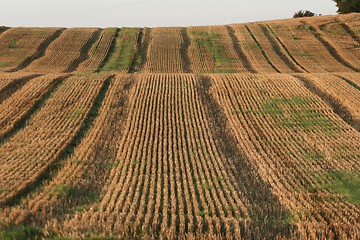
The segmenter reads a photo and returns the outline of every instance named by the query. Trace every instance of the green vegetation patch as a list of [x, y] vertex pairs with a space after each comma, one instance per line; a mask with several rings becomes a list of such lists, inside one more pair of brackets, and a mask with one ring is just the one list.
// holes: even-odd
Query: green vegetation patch
[[[276, 219], [271, 219], [270, 221], [270, 225], [277, 226], [286, 225], [290, 225], [299, 221], [297, 214], [294, 213], [289, 211], [283, 211], [281, 217], [277, 222]], [[280, 219], [280, 223], [279, 221]]]
[[[101, 34], [100, 36], [97, 40], [91, 47], [88, 53], [88, 55], [95, 54], [96, 54], [96, 53], [100, 46], [102, 39]], [[107, 33], [111, 34], [115, 34], [115, 33], [117, 29], [115, 28], [107, 28], [101, 31], [104, 31], [101, 33], [105, 35], [102, 36], [106, 36]]]
[[122, 28], [119, 34], [114, 51], [110, 59], [101, 70], [106, 71], [118, 70], [121, 71], [126, 71], [129, 67], [133, 58], [134, 54], [136, 50], [137, 36], [139, 33], [139, 29], [135, 28]]
[[292, 34], [292, 39], [296, 40], [300, 40], [303, 39], [299, 36], [294, 34], [293, 36]]
[[333, 181], [329, 183], [321, 185], [319, 189], [326, 189], [330, 191], [331, 192], [343, 195], [348, 202], [358, 205], [360, 205], [360, 172], [353, 172], [337, 171], [333, 171], [328, 173], [328, 174], [332, 179]]
[[[198, 46], [206, 49], [213, 58], [215, 63], [229, 63], [233, 60], [227, 56], [226, 56], [225, 52], [225, 48], [219, 41], [220, 35], [218, 34], [211, 33], [205, 32], [201, 32], [193, 31], [192, 33], [195, 37], [194, 41]], [[227, 69], [223, 70], [216, 70], [221, 72], [222, 73], [231, 73], [236, 72], [235, 70], [231, 69]]]
[[55, 196], [62, 198], [68, 198], [66, 199], [73, 198], [80, 198], [85, 202], [91, 202], [95, 201], [98, 197], [99, 193], [97, 191], [93, 191], [79, 188], [80, 187], [75, 187], [64, 184], [59, 184], [52, 187], [48, 194], [50, 197]]
[[211, 72], [212, 73], [238, 73], [238, 71], [233, 69], [218, 69]]
[[308, 57], [313, 55], [313, 54], [305, 52], [296, 52], [292, 54], [295, 56], [306, 57]]
[[41, 28], [31, 28], [27, 30], [29, 30], [29, 31], [28, 35], [35, 36], [39, 38], [47, 38], [49, 35], [49, 30], [48, 30]]
[[9, 190], [8, 188], [0, 186], [0, 194]]
[[0, 68], [5, 67], [7, 67], [11, 65], [13, 63], [9, 62], [0, 62]]
[[75, 206], [75, 207], [67, 211], [68, 214], [75, 214], [77, 212], [83, 212], [88, 211], [90, 210], [90, 206], [85, 204], [83, 205]]
[[18, 45], [16, 40], [11, 40], [8, 45], [8, 48], [13, 49], [14, 48], [18, 48]]
[[61, 197], [65, 197], [70, 196], [76, 193], [76, 190], [72, 187], [67, 185], [61, 184], [55, 186], [49, 191], [49, 195], [50, 197], [54, 196]]
[[298, 26], [298, 29], [309, 32], [313, 32], [312, 29], [311, 25], [307, 23], [303, 23], [303, 24]]
[[204, 32], [193, 32], [193, 35], [196, 36], [195, 41], [197, 45], [206, 48], [213, 57], [215, 61], [216, 62], [227, 63], [231, 61], [231, 59], [226, 56], [225, 53], [225, 47], [216, 41], [218, 40], [220, 36], [219, 34], [215, 34]]
[[338, 130], [338, 125], [329, 118], [323, 112], [318, 112], [311, 108], [309, 108], [309, 104], [316, 100], [310, 97], [294, 96], [290, 98], [272, 98], [267, 100], [263, 102], [261, 113], [266, 114], [273, 115], [279, 119], [278, 124], [281, 127], [286, 127], [290, 128], [295, 127], [300, 127], [308, 131], [319, 129], [323, 132], [331, 133]]
[[210, 184], [208, 183], [210, 182], [205, 182], [202, 184], [202, 188], [205, 190], [210, 190], [211, 188]]
[[77, 119], [83, 112], [80, 110], [76, 110], [72, 112], [67, 118], [73, 120]]
[[247, 42], [243, 41], [242, 44], [243, 45], [245, 49], [247, 49], [251, 51], [260, 51], [260, 49], [256, 43]]
[[305, 154], [305, 156], [307, 159], [314, 160], [323, 159], [324, 157], [321, 153], [317, 152], [309, 152]]
[[344, 29], [337, 23], [329, 23], [331, 24], [327, 24], [320, 27], [321, 30], [332, 34], [335, 35], [345, 35], [347, 34], [345, 30], [346, 29]]
[[43, 235], [41, 230], [32, 226], [19, 226], [21, 227], [17, 227], [5, 228], [0, 230], [0, 239], [6, 240], [23, 239], [34, 239], [32, 240], [40, 239], [38, 240], [42, 239]]

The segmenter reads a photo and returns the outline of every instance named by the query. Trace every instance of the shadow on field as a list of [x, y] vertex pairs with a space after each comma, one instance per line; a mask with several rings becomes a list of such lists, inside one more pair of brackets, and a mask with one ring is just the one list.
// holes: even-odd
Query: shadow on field
[[227, 169], [234, 175], [237, 180], [239, 192], [241, 191], [249, 204], [247, 207], [249, 211], [251, 219], [250, 224], [243, 225], [241, 230], [243, 239], [273, 239], [277, 236], [289, 236], [289, 224], [286, 219], [289, 217], [289, 213], [283, 209], [278, 199], [271, 191], [271, 187], [259, 177], [256, 168], [238, 146], [236, 138], [232, 135], [231, 131], [227, 125], [227, 119], [221, 107], [214, 98], [210, 92], [211, 84], [211, 78], [206, 76], [201, 76], [197, 88], [202, 104], [204, 105], [207, 118], [210, 124], [210, 129], [215, 141], [216, 147], [226, 158], [226, 160], [234, 164], [236, 169]]

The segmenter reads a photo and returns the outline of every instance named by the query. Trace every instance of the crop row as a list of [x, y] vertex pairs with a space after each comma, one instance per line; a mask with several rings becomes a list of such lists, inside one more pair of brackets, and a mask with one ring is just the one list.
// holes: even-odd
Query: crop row
[[0, 92], [3, 93], [3, 91], [7, 91], [5, 90], [11, 86], [16, 80], [25, 78], [29, 76], [29, 74], [23, 73], [15, 73], [17, 74], [11, 73], [1, 73], [0, 76]]
[[358, 73], [338, 73], [338, 76], [342, 77], [343, 79], [355, 87], [355, 88], [360, 89], [360, 74]]
[[4, 101], [0, 106], [0, 140], [13, 129], [18, 123], [29, 111], [34, 105], [54, 84], [58, 76], [47, 76], [35, 78], [31, 79], [30, 81]]
[[144, 67], [143, 72], [164, 72], [179, 73], [183, 72], [182, 60], [181, 55], [181, 50], [180, 50], [182, 42], [181, 33], [181, 28], [157, 28], [152, 30], [151, 35], [151, 41], [149, 45], [148, 55], [146, 63]]
[[297, 21], [289, 21], [285, 23], [275, 22], [270, 22], [268, 26], [271, 31], [275, 34], [286, 47], [288, 51], [301, 67], [307, 71], [315, 73], [320, 72], [348, 72], [352, 70], [345, 66], [334, 57], [322, 42], [317, 39], [318, 33], [313, 32], [312, 26], [306, 23]]
[[191, 69], [195, 72], [237, 72], [241, 69], [245, 71], [244, 67], [235, 51], [233, 47], [232, 40], [225, 26], [211, 26], [209, 27], [191, 27], [187, 29], [190, 40], [190, 44], [188, 52], [191, 63]]
[[[248, 32], [250, 32], [258, 42], [262, 48], [267, 57], [269, 62], [274, 65], [274, 68], [278, 71], [283, 73], [302, 72], [304, 71], [290, 58], [285, 50], [278, 41], [272, 32], [265, 25], [259, 24], [250, 24], [246, 27], [248, 27]], [[267, 69], [262, 70], [265, 72]], [[252, 43], [247, 43], [250, 45]]]
[[233, 164], [222, 157], [215, 147], [204, 113], [196, 92], [196, 79], [192, 76], [162, 75], [140, 75], [135, 87], [128, 116], [114, 166], [111, 170], [108, 182], [98, 204], [94, 204], [89, 210], [74, 216], [70, 215], [58, 231], [64, 235], [83, 236], [88, 230], [120, 236], [170, 236], [209, 233], [221, 235], [226, 234], [240, 234], [240, 224], [247, 215], [247, 207], [243, 200], [242, 193], [238, 191], [236, 181], [233, 175], [227, 173], [226, 169], [233, 168]]
[[[360, 213], [356, 187], [359, 169], [359, 132], [341, 119], [306, 82], [310, 82], [347, 108], [356, 118], [357, 106], [347, 99], [357, 102], [359, 91], [348, 82], [358, 78], [356, 73], [336, 74], [264, 74], [217, 74], [201, 76], [192, 74], [141, 74], [108, 76], [96, 74], [59, 79], [57, 75], [46, 75], [31, 79], [0, 104], [4, 128], [15, 133], [0, 144], [0, 202], [3, 207], [0, 216], [1, 221], [11, 226], [33, 224], [44, 227], [44, 233], [83, 238], [111, 235], [119, 237], [180, 237], [191, 236], [259, 238], [290, 237], [311, 238], [358, 237], [358, 217]], [[23, 114], [31, 115], [21, 128], [13, 129]], [[37, 110], [32, 110], [39, 100], [43, 102]], [[52, 88], [60, 81], [58, 88]]]
[[351, 29], [349, 30], [345, 23], [337, 19], [336, 18], [335, 22], [333, 18], [325, 18], [315, 21], [310, 19], [306, 22], [312, 26], [318, 36], [322, 38], [326, 41], [330, 43], [336, 49], [340, 55], [345, 57], [347, 62], [351, 65], [355, 67], [360, 65], [360, 54], [359, 47], [360, 43], [354, 34]]
[[73, 28], [65, 30], [54, 42], [52, 42], [46, 50], [45, 56], [36, 60], [29, 65], [24, 71], [39, 72], [63, 72], [67, 71], [71, 64], [78, 59], [81, 55], [81, 51], [95, 32], [98, 29], [90, 28]]
[[38, 47], [44, 42], [53, 34], [59, 29], [53, 28], [10, 28], [0, 35], [0, 71], [7, 71], [15, 68], [19, 65], [29, 57], [33, 55], [38, 51]]
[[110, 71], [114, 70], [122, 72], [171, 73], [192, 72], [199, 73], [223, 73], [246, 72], [269, 73], [280, 72], [284, 73], [303, 72], [317, 73], [322, 72], [359, 72], [359, 50], [360, 39], [357, 33], [358, 26], [356, 24], [357, 15], [334, 17], [323, 17], [301, 20], [295, 19], [283, 21], [274, 21], [246, 24], [236, 24], [225, 26], [214, 26], [202, 27], [141, 29], [137, 28], [109, 28], [105, 29], [85, 28], [62, 29], [50, 28], [14, 28], [6, 29], [0, 36], [0, 71], [16, 71], [21, 70], [41, 73], [78, 71], [79, 72]]
[[264, 56], [260, 49], [258, 44], [254, 41], [254, 37], [252, 33], [246, 26], [242, 25], [231, 25], [232, 29], [234, 30], [234, 34], [235, 36], [238, 40], [240, 44], [252, 67], [257, 73], [273, 73], [277, 71], [269, 64], [269, 63]]
[[[214, 76], [213, 85], [213, 93], [227, 117], [230, 126], [248, 158], [259, 167], [259, 174], [263, 181], [270, 183], [271, 187], [283, 206], [290, 211], [289, 216], [283, 220], [291, 222], [297, 226], [293, 232], [296, 236], [304, 238], [319, 237], [332, 238], [337, 235], [347, 238], [357, 238], [359, 208], [355, 205], [356, 201], [350, 194], [345, 197], [338, 194], [351, 190], [345, 187], [340, 191], [334, 187], [344, 181], [344, 186], [349, 179], [357, 179], [356, 174], [359, 170], [358, 160], [359, 152], [359, 133], [344, 122], [325, 104], [318, 97], [307, 90], [298, 80], [286, 75], [248, 76]], [[343, 180], [342, 173], [347, 174], [348, 180]]]
[[325, 101], [331, 102], [335, 109], [334, 110], [340, 114], [344, 120], [349, 122], [356, 129], [360, 130], [360, 111], [358, 106], [360, 105], [360, 93], [359, 89], [356, 89], [356, 85], [353, 85], [351, 81], [350, 82], [337, 76], [330, 74], [311, 74], [307, 75], [303, 75], [305, 82], [309, 80], [311, 81], [313, 90], [323, 97]]
[[83, 207], [95, 200], [96, 195], [100, 193], [105, 184], [108, 180], [109, 172], [113, 167], [116, 160], [116, 154], [122, 134], [124, 128], [122, 122], [126, 120], [128, 95], [134, 80], [125, 75], [120, 75], [112, 80], [101, 104], [96, 107], [92, 126], [75, 149], [73, 153], [63, 160], [61, 167], [53, 178], [49, 182], [42, 186], [41, 190], [21, 201], [22, 208], [14, 208], [9, 211], [4, 211], [5, 216], [1, 216], [8, 222], [12, 224], [29, 224], [30, 221], [39, 225], [44, 224], [49, 220], [58, 219], [70, 211], [76, 211], [79, 205]]
[[124, 73], [128, 72], [131, 64], [136, 54], [138, 41], [141, 30], [137, 28], [122, 28], [116, 37], [116, 39], [106, 62], [100, 70], [107, 71], [118, 71]]
[[74, 77], [66, 79], [37, 113], [28, 120], [26, 127], [17, 132], [13, 137], [0, 146], [1, 155], [0, 186], [1, 191], [0, 196], [0, 204], [7, 203], [27, 189], [37, 181], [52, 163], [54, 163], [72, 140], [79, 130], [83, 121], [92, 107], [92, 103], [97, 95], [104, 81], [104, 77], [97, 77], [93, 78], [90, 82], [88, 77]]
[[96, 42], [92, 45], [87, 54], [88, 54], [88, 58], [80, 64], [77, 70], [77, 71], [81, 72], [82, 71], [97, 71], [100, 67], [101, 65], [104, 61], [109, 51], [114, 38], [117, 31], [117, 29], [113, 28], [110, 28], [102, 30]]

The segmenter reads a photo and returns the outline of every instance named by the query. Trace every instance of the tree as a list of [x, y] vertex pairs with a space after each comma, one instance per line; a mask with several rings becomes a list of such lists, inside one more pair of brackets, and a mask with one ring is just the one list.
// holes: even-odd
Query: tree
[[307, 17], [311, 17], [315, 15], [313, 12], [306, 10], [307, 11], [303, 10], [301, 10], [296, 12], [295, 12], [293, 16], [293, 18]]
[[341, 14], [348, 13], [356, 12], [360, 12], [360, 1], [358, 0], [333, 0], [335, 1], [338, 8], [338, 10], [337, 12]]

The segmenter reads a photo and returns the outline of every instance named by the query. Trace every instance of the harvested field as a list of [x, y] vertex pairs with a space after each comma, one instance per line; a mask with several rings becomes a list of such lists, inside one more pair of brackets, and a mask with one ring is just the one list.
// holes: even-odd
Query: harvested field
[[142, 71], [152, 73], [161, 72], [159, 73], [166, 72], [179, 73], [183, 72], [183, 65], [181, 55], [181, 49], [182, 41], [181, 28], [156, 28], [151, 33], [151, 42], [149, 43], [148, 54], [147, 53], [148, 59]]
[[317, 33], [333, 46], [336, 50], [346, 62], [355, 68], [356, 67], [360, 66], [360, 43], [356, 37], [352, 35], [351, 30], [349, 30], [347, 26], [337, 19], [332, 18], [324, 18], [320, 21], [316, 20], [311, 21], [311, 19], [307, 20], [306, 22], [310, 23], [315, 29]]
[[30, 64], [24, 71], [38, 72], [42, 72], [46, 73], [51, 72], [66, 72], [75, 70], [81, 62], [81, 58], [83, 54], [87, 54], [87, 48], [92, 47], [87, 45], [91, 42], [91, 38], [95, 36], [97, 39], [96, 33], [99, 33], [99, 29], [89, 28], [71, 28], [73, 29], [68, 29], [63, 32], [58, 39], [55, 40], [47, 49], [44, 56]]
[[348, 33], [356, 39], [359, 40], [360, 38], [360, 25], [359, 23], [360, 19], [360, 15], [357, 13], [354, 13], [350, 14], [346, 14], [337, 16], [337, 17], [341, 22], [342, 26], [346, 29]]
[[49, 89], [56, 84], [58, 76], [47, 76], [35, 78], [30, 79], [25, 85], [18, 90], [9, 98], [2, 102], [0, 106], [0, 141], [4, 139], [4, 136], [8, 134], [12, 131], [14, 131], [14, 129], [26, 115], [30, 113], [30, 111], [36, 104], [36, 103], [41, 101], [41, 97], [46, 94]]
[[90, 111], [92, 104], [100, 90], [105, 78], [105, 77], [94, 77], [90, 80], [86, 77], [75, 77], [66, 79], [47, 101], [44, 105], [28, 122], [25, 127], [19, 131], [11, 138], [1, 145], [0, 150], [2, 154], [0, 162], [1, 166], [0, 174], [1, 184], [0, 203], [2, 206], [18, 196], [32, 185], [36, 183], [41, 176], [47, 171], [49, 166], [57, 160], [67, 150], [68, 146], [72, 141], [76, 140], [76, 136], [79, 132], [82, 123]]
[[[115, 161], [117, 151], [119, 146], [118, 142], [121, 138], [124, 128], [118, 123], [125, 122], [127, 114], [128, 95], [134, 80], [133, 78], [125, 75], [120, 75], [112, 80], [101, 104], [97, 104], [95, 111], [98, 115], [98, 117], [93, 116], [93, 124], [92, 126], [72, 153], [63, 160], [58, 171], [54, 173], [54, 178], [46, 184], [34, 196], [24, 199], [21, 204], [25, 206], [28, 210], [24, 211], [18, 208], [12, 210], [10, 217], [14, 222], [26, 224], [30, 221], [40, 224], [44, 224], [53, 217], [60, 219], [65, 214], [64, 210], [71, 211], [75, 211], [79, 205], [89, 205], [95, 200], [93, 196], [100, 193], [105, 184], [108, 179], [109, 173]], [[49, 215], [46, 209], [52, 209], [53, 214]], [[75, 193], [77, 192], [72, 199], [71, 192]], [[83, 196], [78, 199], [77, 196]], [[71, 197], [72, 201], [68, 202]]]
[[25, 84], [31, 79], [40, 75], [41, 74], [30, 74], [32, 75], [26, 74], [4, 74], [0, 79], [1, 79], [0, 88], [0, 103], [1, 103], [6, 99], [11, 96], [11, 95]]
[[56, 35], [56, 31], [60, 29], [56, 28], [11, 28], [6, 31], [0, 35], [0, 71], [10, 71], [13, 69], [15, 69], [28, 59], [29, 59], [39, 51], [43, 47], [44, 43], [54, 35]]
[[[239, 221], [246, 217], [247, 211], [241, 195], [237, 194], [234, 176], [226, 172], [225, 168], [232, 168], [231, 163], [220, 157], [211, 137], [206, 120], [196, 92], [196, 80], [194, 76], [156, 75], [145, 75], [138, 78], [131, 101], [127, 125], [118, 149], [116, 160], [110, 174], [110, 178], [99, 203], [90, 207], [90, 211], [74, 219], [70, 216], [59, 231], [67, 231], [72, 232], [72, 227], [81, 228], [80, 233], [88, 227], [94, 228], [101, 232], [110, 234], [108, 228], [113, 229], [113, 232], [122, 235], [136, 236], [138, 229], [142, 229], [142, 233], [157, 236], [174, 236], [178, 233], [190, 232], [194, 234], [199, 234], [204, 231], [213, 234], [219, 234], [226, 229], [230, 231], [240, 231]], [[83, 229], [79, 222], [86, 222], [90, 224]], [[214, 159], [208, 163], [206, 159]], [[177, 179], [184, 179], [180, 183]], [[100, 209], [94, 212], [93, 208]]]
[[[356, 195], [349, 201], [339, 201], [336, 192], [329, 191], [325, 186], [337, 185], [336, 181], [341, 181], [341, 173], [355, 174], [355, 179], [359, 170], [359, 133], [344, 122], [319, 98], [303, 87], [299, 81], [290, 76], [283, 75], [253, 76], [237, 76], [214, 76], [212, 92], [225, 113], [233, 133], [240, 147], [248, 157], [258, 168], [258, 174], [264, 181], [270, 184], [273, 192], [278, 198], [282, 206], [290, 211], [291, 218], [295, 219], [298, 229], [294, 234], [301, 238], [311, 238], [320, 233], [327, 238], [338, 236], [345, 238], [357, 238], [359, 226], [357, 221], [360, 213], [357, 204]], [[331, 229], [328, 225], [335, 224], [339, 227]]]
[[360, 79], [358, 54], [360, 13], [218, 26], [147, 28], [0, 28], [0, 239], [313, 239], [360, 239]]
[[186, 30], [190, 40], [190, 45], [188, 51], [189, 57], [191, 60], [191, 68], [193, 72], [202, 72], [225, 73], [244, 72], [246, 70], [235, 51], [231, 38], [226, 27], [224, 26], [211, 26], [207, 27], [191, 27]]
[[122, 28], [116, 35], [116, 41], [113, 45], [104, 64], [100, 70], [105, 71], [117, 71], [125, 73], [125, 72], [129, 71], [130, 68], [138, 47], [137, 45], [140, 33], [143, 32], [139, 29], [135, 28]]
[[265, 25], [257, 24], [249, 24], [248, 26], [250, 30], [261, 46], [267, 57], [269, 62], [271, 62], [278, 71], [283, 73], [302, 72], [302, 69], [296, 65], [296, 63], [288, 56], [286, 52], [282, 47], [280, 43], [278, 43], [276, 38], [271, 32]]
[[342, 118], [360, 132], [360, 91], [354, 87], [351, 87], [351, 83], [348, 82], [340, 77], [331, 74], [301, 75], [300, 77], [310, 89], [322, 97], [324, 101], [331, 105], [334, 109]]
[[103, 63], [111, 47], [111, 45], [118, 30], [119, 29], [113, 28], [108, 28], [110, 29], [105, 29], [101, 31], [100, 35], [97, 40], [91, 47], [88, 53], [88, 58], [80, 64], [78, 68], [77, 69], [78, 72], [89, 71], [97, 71]]
[[261, 45], [255, 41], [256, 39], [252, 34], [251, 30], [244, 25], [229, 25], [233, 29], [235, 38], [238, 40], [243, 50], [245, 55], [249, 59], [250, 65], [256, 73], [261, 73], [266, 72], [268, 73], [277, 72], [271, 64], [270, 64], [266, 54], [262, 49]]
[[14, 74], [12, 73], [1, 73], [0, 76], [0, 91], [3, 95], [4, 89], [8, 88], [10, 84], [14, 82], [15, 80], [25, 78], [23, 77], [31, 76], [31, 74], [21, 73]]
[[357, 89], [360, 90], [360, 74], [358, 73], [339, 73], [336, 75], [340, 76], [351, 85]]
[[316, 32], [311, 25], [301, 21], [295, 20], [290, 20], [287, 22], [270, 22], [268, 26], [284, 45], [292, 56], [298, 63], [301, 66], [308, 72], [348, 72], [353, 70], [343, 64], [344, 60], [342, 59], [338, 59], [333, 55], [338, 54], [334, 51], [333, 46], [328, 46]]

